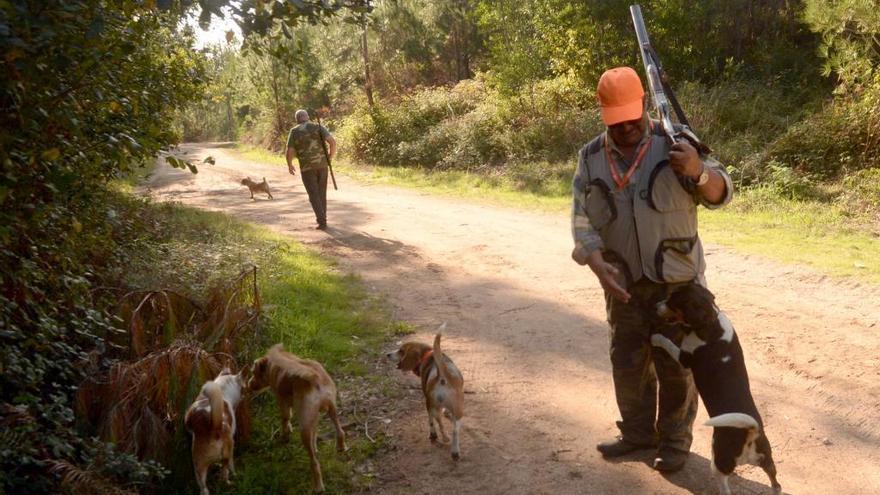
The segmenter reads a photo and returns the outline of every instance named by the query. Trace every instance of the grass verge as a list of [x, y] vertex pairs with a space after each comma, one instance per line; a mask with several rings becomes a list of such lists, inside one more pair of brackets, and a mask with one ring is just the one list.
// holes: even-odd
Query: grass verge
[[[849, 277], [880, 284], [880, 233], [860, 216], [854, 216], [836, 203], [818, 200], [790, 200], [770, 195], [764, 190], [756, 188], [738, 191], [732, 204], [725, 208], [713, 211], [702, 210], [700, 214], [701, 235], [706, 242], [726, 246], [743, 253], [755, 254], [781, 262], [806, 265], [820, 272], [839, 277]], [[570, 178], [574, 170], [574, 164], [537, 164], [528, 171], [519, 166], [503, 174], [487, 174], [456, 171], [432, 171], [410, 168], [355, 165], [341, 160], [337, 169], [362, 181], [414, 188], [436, 194], [524, 209], [568, 214], [570, 207]], [[273, 163], [280, 158], [272, 153], [246, 146], [239, 146], [236, 152], [252, 160]]]
[[[332, 261], [308, 250], [286, 237], [219, 213], [206, 212], [177, 205], [148, 205], [140, 214], [154, 238], [140, 243], [129, 255], [127, 282], [133, 286], [171, 288], [196, 297], [203, 297], [208, 287], [237, 273], [244, 267], [256, 264], [265, 313], [261, 333], [247, 339], [237, 360], [240, 366], [260, 355], [272, 344], [282, 342], [287, 350], [322, 363], [337, 383], [344, 424], [347, 410], [359, 399], [347, 392], [349, 382], [358, 381], [358, 391], [367, 386], [379, 391], [384, 386], [380, 378], [372, 378], [370, 364], [379, 360], [379, 346], [403, 326], [393, 323], [382, 300], [370, 295], [356, 277], [339, 272]], [[208, 475], [212, 494], [279, 494], [310, 493], [311, 479], [308, 458], [295, 434], [290, 444], [282, 445], [279, 440], [280, 424], [278, 407], [270, 391], [254, 396], [251, 402], [252, 434], [250, 443], [236, 447], [237, 474], [231, 486], [223, 486], [216, 471]], [[322, 419], [319, 432], [330, 440], [319, 443], [319, 455], [327, 493], [348, 493], [369, 485], [371, 481], [369, 470], [355, 470], [382, 445], [381, 436], [370, 441], [349, 428], [349, 451], [343, 454], [335, 453], [329, 421]], [[162, 493], [193, 493], [195, 486], [188, 451], [175, 459]]]

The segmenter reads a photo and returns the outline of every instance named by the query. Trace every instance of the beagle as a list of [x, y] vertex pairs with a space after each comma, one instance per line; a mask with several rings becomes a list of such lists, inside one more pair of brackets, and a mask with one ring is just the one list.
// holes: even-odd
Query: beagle
[[220, 461], [223, 465], [222, 469], [224, 481], [229, 484], [229, 474], [235, 472], [233, 459], [234, 439], [236, 428], [236, 409], [242, 398], [244, 383], [242, 374], [233, 374], [225, 368], [214, 380], [205, 383], [196, 399], [186, 412], [184, 422], [187, 429], [193, 436], [192, 455], [195, 472], [201, 495], [209, 495], [206, 483], [207, 472], [211, 464]]
[[[398, 350], [387, 354], [388, 359], [397, 361], [397, 368], [405, 372], [411, 372], [420, 377], [422, 390], [425, 398], [430, 432], [429, 439], [433, 442], [437, 440], [435, 421], [439, 429], [444, 443], [449, 441], [441, 419], [444, 411], [448, 413], [453, 426], [453, 433], [451, 445], [451, 457], [456, 461], [460, 459], [459, 439], [464, 407], [463, 377], [451, 359], [442, 353], [440, 346], [441, 334], [435, 336], [433, 347], [423, 343], [409, 342], [402, 344]], [[441, 328], [445, 328], [445, 323]]]
[[714, 305], [714, 296], [706, 289], [696, 284], [689, 284], [673, 292], [666, 301], [658, 304], [658, 314], [664, 318], [676, 320], [683, 325], [685, 334], [680, 347], [663, 334], [652, 334], [651, 344], [663, 349], [685, 367], [692, 370], [695, 384], [710, 417], [705, 424], [714, 428], [712, 447], [713, 453], [712, 470], [718, 481], [720, 494], [731, 495], [728, 479], [738, 464], [758, 465], [768, 474], [774, 494], [781, 494], [781, 486], [778, 482], [770, 444], [764, 432], [763, 422], [752, 397], [742, 348], [732, 325], [727, 316]]
[[336, 404], [336, 387], [331, 377], [318, 362], [300, 358], [283, 350], [283, 344], [277, 344], [270, 348], [266, 355], [255, 360], [251, 377], [247, 387], [250, 392], [256, 392], [270, 387], [274, 393], [280, 408], [282, 429], [282, 441], [289, 442], [291, 410], [295, 415], [299, 425], [301, 441], [309, 454], [314, 490], [319, 493], [325, 491], [319, 462], [317, 458], [317, 435], [316, 431], [320, 413], [325, 412], [334, 424], [336, 431], [337, 451], [342, 452], [346, 450], [345, 434], [339, 421]]

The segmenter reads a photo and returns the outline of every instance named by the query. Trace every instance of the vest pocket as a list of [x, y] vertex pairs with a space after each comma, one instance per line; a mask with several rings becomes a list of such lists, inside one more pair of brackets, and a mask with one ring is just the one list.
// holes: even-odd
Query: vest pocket
[[587, 216], [591, 224], [596, 230], [600, 230], [617, 218], [617, 209], [611, 189], [605, 182], [600, 179], [595, 179], [588, 184], [586, 191], [586, 197], [585, 208]]
[[689, 209], [695, 205], [692, 195], [686, 190], [679, 177], [670, 166], [668, 160], [663, 160], [653, 169], [649, 178], [647, 193], [647, 202], [652, 209], [659, 212], [668, 212]]
[[691, 254], [697, 242], [697, 236], [689, 237], [683, 237], [663, 239], [659, 244], [655, 253], [655, 269], [657, 277], [661, 281], [669, 283], [686, 281], [694, 279], [698, 275], [696, 261]]

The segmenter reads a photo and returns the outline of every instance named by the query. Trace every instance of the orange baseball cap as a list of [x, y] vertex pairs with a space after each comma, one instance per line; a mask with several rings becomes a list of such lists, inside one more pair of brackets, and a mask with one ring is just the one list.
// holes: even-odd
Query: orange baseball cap
[[622, 122], [640, 118], [644, 113], [643, 98], [645, 93], [638, 75], [631, 67], [617, 67], [605, 71], [600, 78], [597, 87], [597, 96], [599, 101], [601, 115], [605, 125], [610, 126]]

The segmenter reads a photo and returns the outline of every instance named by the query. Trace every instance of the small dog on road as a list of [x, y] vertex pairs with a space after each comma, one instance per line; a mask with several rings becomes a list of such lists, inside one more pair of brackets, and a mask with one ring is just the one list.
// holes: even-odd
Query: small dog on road
[[283, 350], [282, 344], [276, 344], [270, 348], [267, 354], [254, 362], [252, 376], [247, 387], [250, 392], [256, 392], [268, 387], [274, 392], [281, 411], [282, 441], [289, 442], [291, 410], [295, 415], [299, 426], [301, 440], [310, 458], [314, 490], [319, 493], [325, 491], [320, 466], [317, 456], [317, 425], [320, 413], [325, 411], [336, 428], [337, 451], [342, 452], [346, 450], [345, 435], [337, 414], [336, 399], [337, 389], [332, 379], [319, 362], [300, 358]]
[[[412, 372], [421, 379], [421, 386], [425, 397], [428, 414], [430, 433], [429, 437], [432, 442], [438, 440], [434, 424], [436, 420], [444, 443], [449, 441], [442, 422], [443, 411], [447, 412], [453, 425], [453, 434], [451, 446], [451, 455], [454, 460], [460, 460], [459, 437], [463, 414], [464, 404], [463, 377], [451, 359], [442, 353], [440, 346], [441, 334], [437, 333], [432, 347], [427, 344], [416, 342], [403, 343], [399, 349], [386, 355], [388, 359], [397, 361], [397, 368], [405, 372]], [[439, 330], [445, 329], [444, 323]]]
[[750, 464], [760, 466], [768, 475], [775, 495], [781, 493], [770, 444], [765, 434], [762, 420], [752, 397], [742, 348], [732, 325], [726, 315], [714, 305], [714, 296], [706, 289], [696, 284], [689, 284], [673, 292], [665, 302], [658, 305], [658, 314], [667, 319], [681, 323], [686, 333], [680, 347], [660, 333], [651, 335], [651, 344], [663, 349], [685, 367], [691, 369], [696, 387], [710, 417], [705, 424], [714, 428], [712, 445], [713, 457], [711, 467], [718, 481], [720, 494], [731, 495], [728, 479], [738, 464]]
[[236, 409], [241, 401], [244, 384], [242, 373], [232, 374], [229, 369], [225, 369], [213, 380], [205, 383], [196, 399], [187, 411], [185, 417], [185, 426], [192, 435], [192, 455], [197, 482], [200, 488], [200, 495], [208, 495], [209, 491], [206, 484], [206, 477], [210, 465], [218, 461], [222, 462], [223, 478], [229, 484], [229, 474], [235, 472], [233, 459], [234, 441], [236, 430]]
[[264, 176], [262, 182], [255, 182], [248, 177], [241, 180], [241, 184], [247, 186], [250, 192], [251, 198], [253, 201], [254, 197], [254, 192], [263, 192], [267, 194], [269, 199], [274, 199], [270, 191], [268, 183]]

